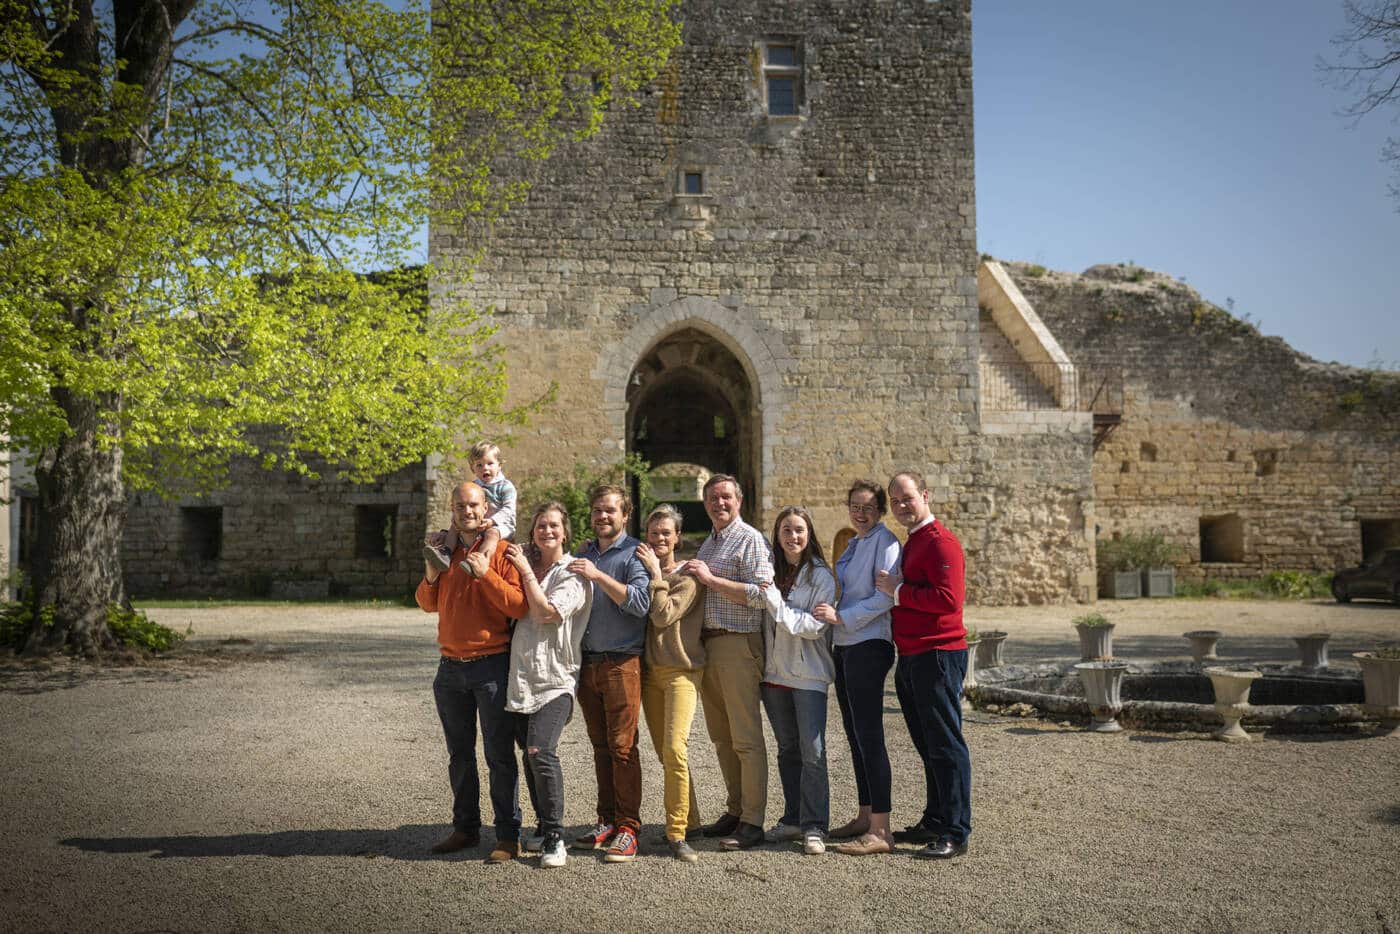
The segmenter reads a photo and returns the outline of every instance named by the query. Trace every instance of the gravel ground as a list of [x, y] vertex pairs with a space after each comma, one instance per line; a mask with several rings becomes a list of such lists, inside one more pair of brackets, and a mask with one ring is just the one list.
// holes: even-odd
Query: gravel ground
[[[908, 846], [885, 858], [807, 857], [786, 846], [723, 854], [706, 841], [696, 866], [674, 863], [654, 844], [632, 865], [605, 865], [594, 854], [572, 855], [566, 869], [542, 873], [533, 859], [487, 867], [483, 850], [432, 858], [425, 849], [447, 830], [446, 757], [429, 690], [436, 656], [431, 618], [411, 609], [254, 606], [153, 612], [166, 625], [194, 628], [191, 658], [141, 667], [97, 669], [63, 660], [43, 668], [0, 662], [4, 777], [0, 930], [695, 930], [917, 929], [922, 930], [1400, 930], [1400, 740], [1371, 736], [1273, 737], [1236, 747], [1188, 733], [1086, 734], [1076, 725], [975, 714], [965, 727], [974, 761], [974, 832], [968, 857], [940, 865], [916, 861]], [[1098, 605], [1118, 626], [1114, 645], [1120, 657], [1186, 658], [1186, 629], [1222, 629], [1221, 655], [1260, 661], [1292, 659], [1291, 635], [1330, 630], [1334, 665], [1350, 664], [1349, 651], [1400, 638], [1400, 608], [1355, 604], [1142, 600]], [[1078, 654], [1068, 608], [974, 608], [967, 614], [973, 626], [1008, 629], [1007, 661], [1050, 660]], [[916, 820], [923, 780], [890, 687], [886, 725], [895, 774], [895, 826]], [[577, 718], [565, 731], [566, 824], [579, 827], [592, 819], [591, 750]], [[834, 822], [845, 821], [856, 805], [848, 755], [834, 702], [829, 727]], [[697, 723], [692, 753], [704, 817], [714, 817], [722, 788], [712, 750]], [[645, 736], [644, 844], [658, 835], [661, 817], [659, 767]], [[782, 794], [770, 776], [770, 816]]]

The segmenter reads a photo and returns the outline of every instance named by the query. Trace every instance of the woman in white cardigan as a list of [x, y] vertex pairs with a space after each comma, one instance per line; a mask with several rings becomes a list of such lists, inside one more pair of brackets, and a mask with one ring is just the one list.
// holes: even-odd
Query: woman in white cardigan
[[565, 866], [567, 858], [562, 834], [563, 804], [563, 775], [556, 749], [563, 729], [572, 715], [581, 659], [581, 642], [591, 609], [592, 587], [566, 568], [573, 556], [566, 551], [571, 538], [571, 526], [566, 509], [555, 501], [537, 507], [530, 525], [528, 543], [523, 547], [511, 544], [505, 555], [519, 571], [530, 611], [514, 625], [507, 688], [506, 710], [527, 715], [526, 756], [533, 783], [542, 837], [541, 868]]
[[774, 584], [763, 591], [768, 604], [765, 622], [766, 672], [761, 686], [762, 700], [778, 744], [778, 768], [784, 795], [784, 814], [768, 835], [773, 842], [801, 840], [805, 854], [824, 854], [829, 815], [829, 787], [826, 757], [827, 690], [834, 677], [830, 626], [811, 615], [815, 606], [835, 600], [835, 580], [824, 559], [809, 513], [801, 507], [789, 506], [779, 513], [773, 530]]

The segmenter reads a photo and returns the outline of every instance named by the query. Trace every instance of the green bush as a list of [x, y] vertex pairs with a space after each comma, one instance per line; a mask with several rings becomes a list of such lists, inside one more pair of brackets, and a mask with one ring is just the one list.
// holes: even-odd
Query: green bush
[[1099, 567], [1111, 571], [1125, 571], [1137, 569], [1171, 567], [1181, 558], [1181, 547], [1167, 543], [1162, 533], [1156, 531], [1144, 533], [1127, 532], [1115, 539], [1100, 539], [1096, 544]]
[[141, 611], [127, 610], [115, 605], [109, 605], [106, 615], [108, 626], [115, 638], [124, 645], [154, 652], [165, 652], [174, 648], [184, 641], [185, 635], [153, 621]]
[[1311, 574], [1303, 571], [1275, 571], [1267, 573], [1263, 580], [1264, 588], [1270, 595], [1288, 599], [1310, 599], [1329, 595], [1331, 579], [1330, 575]]
[[603, 468], [576, 463], [569, 475], [551, 475], [523, 484], [519, 492], [519, 513], [516, 540], [523, 543], [529, 534], [528, 524], [536, 504], [553, 500], [559, 502], [568, 510], [573, 534], [568, 550], [576, 550], [592, 536], [588, 491], [600, 484], [615, 484], [627, 487], [632, 476], [638, 478], [641, 502], [633, 504], [634, 514], [644, 517], [655, 504], [650, 488], [650, 464], [634, 452], [618, 463]]
[[1099, 628], [1112, 625], [1110, 621], [1100, 613], [1096, 612], [1075, 617], [1072, 621], [1072, 625], [1077, 626]]
[[1034, 264], [1026, 267], [1026, 276], [1032, 278], [1039, 278], [1046, 275], [1047, 269], [1042, 265]]

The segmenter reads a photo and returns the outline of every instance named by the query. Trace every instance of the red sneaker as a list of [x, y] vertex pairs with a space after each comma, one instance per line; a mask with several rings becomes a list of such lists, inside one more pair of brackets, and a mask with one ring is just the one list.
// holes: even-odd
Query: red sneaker
[[622, 829], [615, 834], [603, 858], [607, 862], [625, 862], [635, 860], [638, 848], [635, 832], [629, 829]]
[[600, 822], [591, 830], [574, 839], [572, 846], [576, 849], [597, 849], [607, 847], [615, 837], [616, 831], [613, 825]]

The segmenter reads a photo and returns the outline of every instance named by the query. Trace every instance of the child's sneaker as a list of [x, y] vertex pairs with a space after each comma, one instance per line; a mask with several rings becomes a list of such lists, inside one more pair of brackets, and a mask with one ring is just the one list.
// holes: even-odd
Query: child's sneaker
[[450, 551], [425, 543], [422, 549], [422, 555], [428, 564], [440, 572], [445, 572], [450, 568], [451, 562]]

